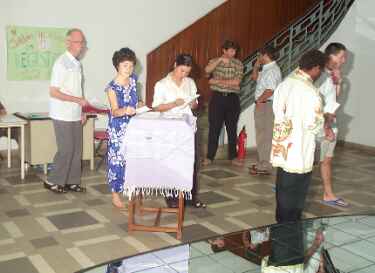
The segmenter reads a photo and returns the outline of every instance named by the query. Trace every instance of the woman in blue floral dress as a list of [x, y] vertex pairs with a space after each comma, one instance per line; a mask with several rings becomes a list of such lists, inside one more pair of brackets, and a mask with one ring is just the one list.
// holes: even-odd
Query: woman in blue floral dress
[[123, 48], [113, 54], [112, 61], [117, 73], [115, 77], [107, 86], [105, 90], [110, 104], [111, 110], [109, 116], [108, 126], [107, 130], [109, 138], [107, 152], [107, 180], [112, 193], [112, 204], [119, 209], [124, 208], [124, 204], [121, 199], [120, 194], [123, 191], [126, 166], [125, 158], [120, 152], [121, 143], [126, 132], [127, 125], [132, 116], [135, 114], [137, 102], [136, 83], [136, 77], [133, 73], [134, 67], [136, 63], [136, 57], [134, 52], [128, 48]]

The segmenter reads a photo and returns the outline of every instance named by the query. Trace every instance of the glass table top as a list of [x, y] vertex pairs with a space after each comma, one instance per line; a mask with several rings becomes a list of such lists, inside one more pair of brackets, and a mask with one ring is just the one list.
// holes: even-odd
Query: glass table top
[[232, 233], [183, 244], [123, 258], [80, 271], [80, 273], [130, 273], [134, 272], [143, 273], [212, 273], [247, 273], [300, 272], [309, 273], [324, 272], [328, 273], [339, 272], [371, 273], [375, 272], [375, 215], [353, 215], [349, 216], [341, 216], [307, 219], [297, 223], [278, 224], [247, 230]]

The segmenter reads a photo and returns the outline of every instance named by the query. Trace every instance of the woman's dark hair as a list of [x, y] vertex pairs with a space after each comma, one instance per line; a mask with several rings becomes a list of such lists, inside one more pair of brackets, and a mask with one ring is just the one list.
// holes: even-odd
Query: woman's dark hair
[[136, 56], [133, 50], [132, 50], [127, 47], [123, 48], [122, 48], [114, 53], [112, 59], [113, 66], [114, 66], [117, 71], [118, 71], [118, 68], [119, 64], [125, 61], [129, 61], [133, 63], [133, 65], [136, 65]]
[[325, 54], [329, 57], [329, 55], [335, 55], [339, 53], [341, 51], [346, 51], [346, 47], [342, 43], [334, 42], [328, 45], [325, 50]]
[[223, 49], [227, 50], [231, 48], [237, 51], [239, 50], [239, 46], [238, 43], [237, 43], [233, 41], [227, 40], [223, 43], [222, 48]]
[[193, 63], [193, 59], [191, 55], [183, 53], [177, 56], [175, 62], [176, 66], [184, 65], [185, 66], [192, 67]]
[[321, 51], [316, 49], [313, 49], [303, 54], [299, 61], [299, 65], [300, 69], [305, 70], [310, 70], [315, 67], [318, 66], [322, 69], [324, 68], [326, 61], [326, 55], [322, 52]]

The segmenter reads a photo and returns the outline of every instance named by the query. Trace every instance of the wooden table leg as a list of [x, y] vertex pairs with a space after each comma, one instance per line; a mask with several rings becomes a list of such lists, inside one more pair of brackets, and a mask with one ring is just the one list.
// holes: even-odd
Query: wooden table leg
[[133, 197], [131, 197], [128, 202], [128, 232], [129, 232], [133, 231], [134, 223], [134, 201]]
[[177, 216], [178, 223], [177, 224], [177, 232], [176, 236], [178, 240], [181, 240], [182, 236], [183, 219], [184, 215], [184, 199], [183, 194], [181, 191], [179, 194], [179, 206]]

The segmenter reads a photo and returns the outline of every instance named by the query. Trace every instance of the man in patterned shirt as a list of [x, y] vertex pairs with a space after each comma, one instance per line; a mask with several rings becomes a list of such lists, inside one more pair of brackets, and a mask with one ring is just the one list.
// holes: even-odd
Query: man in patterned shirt
[[209, 126], [208, 147], [207, 158], [203, 161], [203, 165], [208, 165], [214, 160], [218, 146], [218, 141], [221, 130], [224, 124], [226, 128], [228, 136], [228, 157], [235, 165], [237, 153], [236, 149], [237, 125], [240, 112], [240, 104], [238, 95], [240, 90], [240, 84], [243, 74], [243, 65], [241, 61], [235, 58], [238, 47], [237, 43], [226, 40], [222, 47], [223, 56], [210, 60], [205, 69], [206, 73], [211, 75], [209, 82], [212, 91], [212, 96], [209, 105]]
[[318, 50], [312, 50], [305, 53], [301, 58], [299, 62], [299, 68], [293, 72], [277, 87], [274, 93], [273, 111], [275, 116], [272, 143], [271, 162], [274, 167], [277, 167], [276, 188], [276, 219], [278, 223], [290, 222], [300, 220], [304, 206], [307, 193], [311, 178], [314, 155], [316, 136], [322, 132], [324, 120], [322, 108], [322, 103], [318, 90], [312, 83], [320, 76], [321, 71], [324, 67], [326, 58], [324, 54]]
[[[261, 50], [251, 75], [251, 79], [257, 82], [255, 93], [255, 105], [254, 116], [258, 159], [257, 163], [250, 167], [250, 175], [265, 175], [270, 174], [272, 167], [269, 161], [270, 157], [272, 138], [273, 121], [274, 117], [272, 108], [273, 94], [274, 91], [282, 79], [280, 69], [275, 60], [277, 53], [276, 49], [272, 46], [267, 46]], [[260, 72], [260, 67], [262, 64], [262, 69]]]

